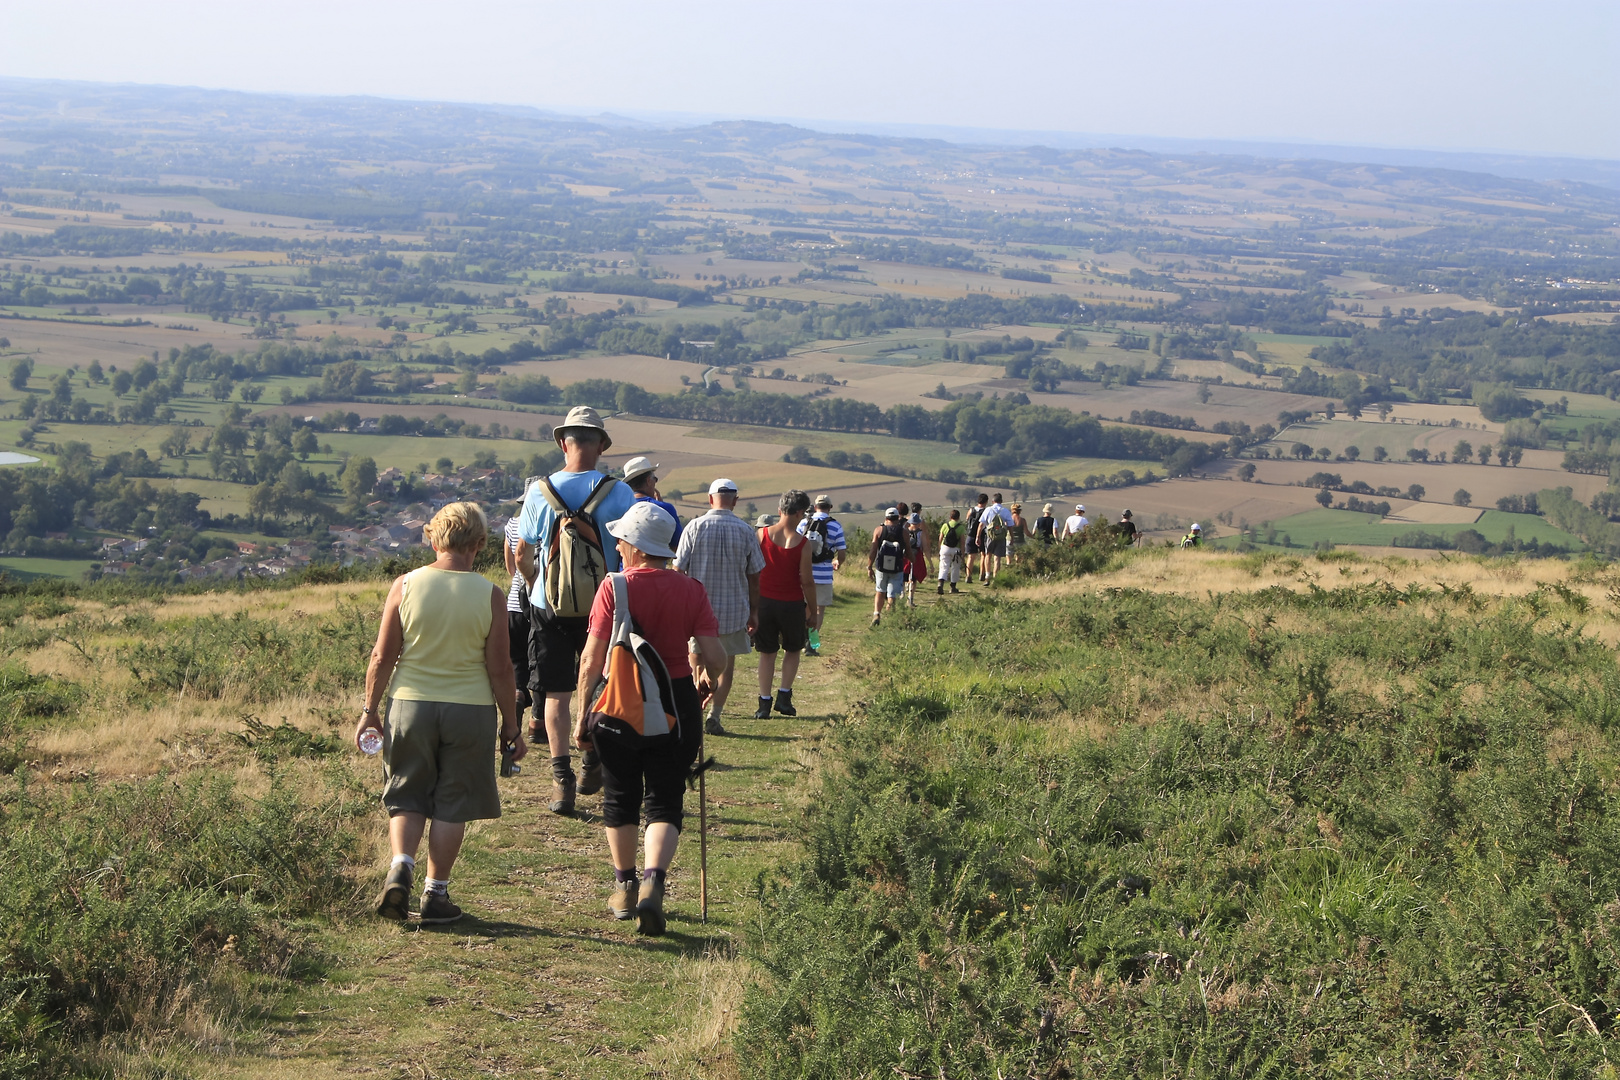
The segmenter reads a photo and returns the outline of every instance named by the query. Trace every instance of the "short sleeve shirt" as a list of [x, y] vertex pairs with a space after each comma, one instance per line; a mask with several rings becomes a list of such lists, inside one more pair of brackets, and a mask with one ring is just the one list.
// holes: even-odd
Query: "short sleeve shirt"
[[749, 612], [748, 576], [762, 572], [766, 563], [755, 530], [729, 510], [714, 509], [690, 522], [683, 529], [674, 567], [703, 584], [722, 635], [733, 634], [746, 628]]
[[[519, 613], [523, 611], [522, 596], [526, 583], [520, 570], [514, 572], [507, 595], [506, 611]], [[521, 535], [519, 529], [519, 519], [514, 517], [506, 523], [503, 535], [507, 550], [515, 554]]]
[[[800, 524], [798, 531], [802, 534], [808, 534], [808, 528], [811, 521], [827, 520], [826, 537], [832, 551], [844, 551], [847, 543], [844, 531], [840, 523], [828, 514], [818, 511], [810, 518]], [[813, 580], [818, 584], [832, 584], [834, 580], [834, 565], [832, 561], [820, 562], [812, 561]]]
[[1079, 514], [1075, 514], [1066, 519], [1063, 531], [1067, 534], [1073, 534], [1078, 532], [1086, 526], [1087, 520]]
[[[519, 527], [520, 537], [536, 549], [537, 581], [545, 581], [550, 543], [558, 520], [538, 480], [526, 494]], [[619, 519], [635, 503], [635, 493], [623, 482], [616, 482], [596, 512], [596, 523], [602, 532], [604, 551], [608, 572], [617, 572], [621, 567], [616, 546], [605, 530], [607, 525]], [[560, 471], [551, 475], [550, 480], [565, 504], [576, 509], [583, 505], [596, 485], [606, 477], [595, 471], [575, 473]], [[530, 597], [531, 606], [539, 611], [547, 608], [543, 588], [535, 588]]]
[[[703, 585], [694, 579], [672, 570], [649, 567], [637, 567], [626, 571], [630, 613], [639, 632], [659, 654], [671, 678], [689, 677], [692, 673], [688, 650], [689, 638], [719, 636], [714, 614]], [[589, 618], [589, 635], [604, 640], [611, 639], [615, 605], [612, 581], [604, 581], [595, 596]]]

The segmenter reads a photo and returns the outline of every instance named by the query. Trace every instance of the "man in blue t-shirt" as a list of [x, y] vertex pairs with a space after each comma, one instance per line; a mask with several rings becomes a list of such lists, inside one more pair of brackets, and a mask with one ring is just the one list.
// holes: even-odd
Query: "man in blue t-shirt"
[[834, 601], [834, 575], [846, 560], [846, 537], [841, 524], [831, 516], [832, 502], [830, 496], [823, 494], [817, 498], [813, 514], [800, 524], [798, 532], [808, 535], [814, 532], [822, 537], [820, 544], [812, 546], [812, 571], [817, 593], [817, 607], [809, 633], [809, 646], [805, 652], [805, 656], [819, 656], [821, 626], [827, 609]]
[[635, 494], [637, 501], [650, 501], [667, 511], [676, 525], [672, 547], [677, 547], [684, 523], [674, 505], [662, 499], [657, 489], [657, 465], [644, 456], [636, 456], [623, 465], [623, 480]]
[[[576, 793], [593, 794], [600, 789], [600, 763], [592, 750], [584, 755], [584, 783], [576, 784], [570, 756], [571, 698], [578, 680], [578, 662], [586, 644], [588, 616], [558, 618], [548, 607], [544, 586], [551, 545], [558, 519], [541, 482], [529, 487], [519, 521], [520, 543], [516, 561], [526, 574], [532, 569], [534, 577], [528, 579], [532, 619], [530, 638], [530, 684], [537, 714], [530, 726], [531, 742], [541, 742], [542, 696], [544, 737], [550, 746], [553, 777], [551, 812], [566, 815], [573, 814]], [[621, 570], [616, 544], [605, 527], [618, 519], [636, 502], [630, 487], [597, 471], [597, 460], [612, 444], [597, 410], [581, 405], [572, 409], [553, 435], [566, 457], [563, 469], [550, 475], [550, 483], [565, 505], [575, 511], [583, 507], [600, 484], [609, 485], [593, 516], [594, 529], [601, 540], [608, 574]]]

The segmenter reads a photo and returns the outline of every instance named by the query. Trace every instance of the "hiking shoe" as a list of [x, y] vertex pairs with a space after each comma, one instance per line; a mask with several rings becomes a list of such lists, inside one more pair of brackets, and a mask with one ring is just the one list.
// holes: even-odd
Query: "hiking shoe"
[[577, 789], [577, 795], [588, 796], [598, 793], [603, 787], [602, 764], [598, 753], [593, 746], [583, 753], [581, 774]]
[[950, 588], [950, 592], [953, 594], [959, 594], [959, 590], [956, 583], [951, 583]]
[[[943, 595], [945, 591], [945, 585], [942, 581], [938, 586], [936, 592], [937, 595]], [[954, 590], [954, 584], [953, 586], [953, 592]]]
[[881, 616], [875, 614], [872, 618], [870, 626], [873, 628], [879, 627], [881, 620]]
[[565, 780], [554, 779], [552, 786], [552, 799], [549, 805], [550, 812], [562, 816], [572, 816], [574, 812], [577, 788], [575, 777], [571, 769]]
[[662, 936], [667, 925], [663, 907], [665, 888], [665, 879], [661, 877], [655, 880], [645, 880], [640, 883], [639, 897], [635, 909], [637, 924], [637, 933], [648, 936]]
[[720, 718], [716, 715], [711, 715], [705, 719], [704, 726], [704, 731], [707, 735], [720, 736], [725, 736], [727, 733], [721, 723]]
[[413, 876], [413, 866], [402, 862], [391, 866], [376, 905], [377, 916], [397, 921], [403, 921], [409, 918], [409, 897], [411, 893]]
[[615, 891], [610, 898], [608, 905], [611, 913], [616, 920], [626, 921], [636, 916], [639, 897], [640, 882], [633, 878], [626, 882], [617, 882]]
[[760, 697], [758, 700], [758, 706], [752, 717], [756, 719], [768, 719], [771, 714], [771, 703], [772, 699], [769, 697]]
[[775, 711], [783, 715], [792, 717], [797, 715], [797, 711], [792, 702], [791, 693], [786, 691], [778, 690], [775, 702]]
[[447, 924], [459, 920], [464, 914], [461, 908], [453, 903], [446, 892], [425, 894], [420, 907], [420, 922], [426, 925]]
[[810, 657], [818, 657], [821, 655], [816, 647], [812, 646], [808, 646], [803, 651], [803, 656]]

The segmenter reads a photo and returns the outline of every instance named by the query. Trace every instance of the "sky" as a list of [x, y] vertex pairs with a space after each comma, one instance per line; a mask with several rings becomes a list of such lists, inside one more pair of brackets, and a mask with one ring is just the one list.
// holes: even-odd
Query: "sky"
[[1493, 151], [1620, 159], [1620, 1], [1576, 0], [1545, 4], [1442, 0], [1294, 0], [1095, 2], [1080, 0], [714, 2], [423, 0], [158, 1], [148, 4], [80, 0], [69, 7], [32, 0], [0, 0], [0, 75], [313, 94], [347, 94], [535, 106], [567, 113], [791, 120], [822, 128], [882, 124]]

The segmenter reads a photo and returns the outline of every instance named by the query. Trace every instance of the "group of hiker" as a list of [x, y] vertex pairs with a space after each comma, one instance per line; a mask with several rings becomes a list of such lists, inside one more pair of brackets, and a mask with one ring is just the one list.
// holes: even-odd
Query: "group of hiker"
[[[387, 919], [408, 919], [418, 850], [425, 833], [429, 850], [418, 918], [428, 925], [461, 918], [447, 887], [468, 821], [500, 816], [495, 761], [508, 776], [536, 745], [548, 748], [552, 814], [573, 815], [578, 797], [600, 794], [609, 860], [615, 876], [609, 911], [650, 936], [665, 932], [664, 887], [684, 821], [684, 794], [701, 758], [704, 735], [725, 736], [721, 715], [733, 689], [737, 656], [758, 652], [756, 719], [796, 715], [792, 690], [803, 656], [817, 657], [836, 572], [848, 561], [847, 538], [828, 497], [791, 489], [780, 496], [777, 515], [749, 523], [735, 513], [740, 489], [726, 477], [708, 485], [708, 511], [685, 524], [657, 490], [657, 463], [638, 455], [615, 478], [598, 467], [613, 441], [596, 410], [581, 405], [553, 430], [564, 467], [527, 483], [522, 508], [505, 526], [502, 547], [510, 583], [503, 592], [472, 568], [489, 532], [482, 509], [467, 501], [446, 505], [423, 530], [436, 559], [398, 578], [389, 591], [367, 673], [365, 702], [354, 734], [359, 748], [381, 754], [392, 861], [375, 909]], [[939, 528], [936, 593], [992, 579], [1031, 542], [1050, 544], [1078, 537], [1092, 526], [1081, 503], [1059, 528], [1049, 502], [1033, 524], [999, 494], [980, 494], [965, 518], [957, 508]], [[929, 530], [920, 501], [888, 507], [867, 548], [867, 573], [874, 586], [873, 627], [901, 598], [914, 607], [918, 583], [929, 580]], [[1128, 544], [1137, 534], [1128, 509], [1110, 530]], [[646, 827], [638, 861], [637, 833]]]

